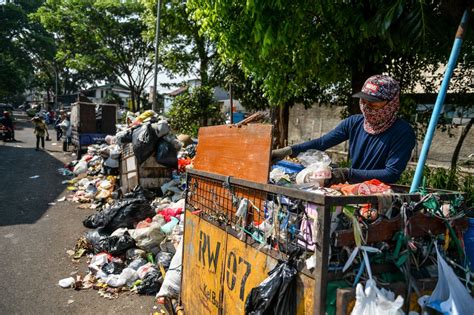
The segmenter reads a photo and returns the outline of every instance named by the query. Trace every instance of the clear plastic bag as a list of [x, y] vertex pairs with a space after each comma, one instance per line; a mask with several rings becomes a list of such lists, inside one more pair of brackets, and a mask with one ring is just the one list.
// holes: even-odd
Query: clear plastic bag
[[308, 150], [308, 151], [301, 153], [297, 156], [298, 159], [305, 168], [297, 174], [296, 181], [297, 184], [312, 183], [318, 183], [321, 188], [324, 184], [324, 180], [330, 178], [331, 178], [331, 168], [329, 165], [331, 164], [331, 160], [328, 155], [324, 152], [316, 150]]

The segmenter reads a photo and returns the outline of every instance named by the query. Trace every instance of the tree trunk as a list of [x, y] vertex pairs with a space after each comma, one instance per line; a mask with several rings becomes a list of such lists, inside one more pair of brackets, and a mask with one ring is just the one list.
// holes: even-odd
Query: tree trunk
[[471, 118], [468, 123], [465, 127], [461, 134], [454, 150], [451, 162], [451, 170], [452, 172], [456, 170], [460, 152], [464, 141], [468, 134], [473, 124], [474, 119]]
[[285, 103], [285, 104], [273, 109], [272, 112], [272, 119], [274, 122], [274, 140], [273, 147], [281, 148], [288, 145], [287, 138], [288, 140], [288, 134], [289, 112], [289, 104]]
[[132, 107], [133, 112], [136, 112], [137, 110], [136, 104], [135, 93], [132, 87], [131, 91], [131, 95]]

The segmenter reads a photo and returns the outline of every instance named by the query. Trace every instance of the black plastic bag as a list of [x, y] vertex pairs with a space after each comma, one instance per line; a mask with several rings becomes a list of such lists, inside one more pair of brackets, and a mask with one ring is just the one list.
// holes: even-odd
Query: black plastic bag
[[295, 259], [301, 251], [297, 250], [291, 254], [287, 262], [280, 262], [274, 269], [269, 272], [269, 277], [267, 278], [250, 292], [246, 299], [245, 306], [245, 314], [260, 315], [274, 314], [279, 315], [287, 315], [296, 314], [296, 276], [298, 272]]
[[114, 256], [123, 254], [129, 249], [135, 247], [135, 241], [127, 232], [121, 236], [111, 236], [100, 240], [97, 249], [98, 253], [104, 251], [109, 253]]
[[125, 267], [126, 266], [122, 263], [114, 262], [110, 262], [105, 264], [104, 264], [102, 268], [101, 268], [103, 272], [107, 274], [107, 275], [112, 274], [120, 274]]
[[133, 228], [134, 224], [149, 217], [152, 217], [156, 214], [145, 197], [143, 191], [140, 192], [133, 192], [133, 194], [127, 194], [124, 199], [116, 203], [109, 208], [105, 209], [86, 218], [83, 222], [84, 226], [91, 228], [103, 228], [104, 231], [111, 233], [117, 229], [122, 227]]
[[151, 269], [145, 276], [142, 281], [142, 283], [137, 286], [137, 292], [140, 294], [149, 295], [153, 295], [157, 293], [161, 287], [162, 283], [163, 283], [163, 279], [159, 271], [155, 269]]
[[139, 165], [141, 164], [151, 156], [155, 150], [158, 139], [156, 133], [153, 129], [149, 123], [143, 125], [133, 130], [132, 137], [132, 142], [134, 154], [136, 158]]
[[174, 145], [162, 138], [161, 137], [158, 141], [156, 148], [156, 159], [157, 163], [170, 168], [177, 168], [178, 166], [177, 151]]

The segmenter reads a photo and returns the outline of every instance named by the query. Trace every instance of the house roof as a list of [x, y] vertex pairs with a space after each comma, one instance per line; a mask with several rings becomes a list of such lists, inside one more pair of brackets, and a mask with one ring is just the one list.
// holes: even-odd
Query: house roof
[[185, 86], [180, 87], [177, 89], [166, 94], [167, 95], [171, 96], [175, 96], [179, 95], [188, 90], [189, 86], [185, 85]]

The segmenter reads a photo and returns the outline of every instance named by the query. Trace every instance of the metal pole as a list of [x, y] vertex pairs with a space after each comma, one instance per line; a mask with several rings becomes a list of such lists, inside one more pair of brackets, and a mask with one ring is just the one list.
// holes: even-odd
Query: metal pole
[[426, 134], [425, 138], [418, 162], [412, 184], [410, 189], [410, 193], [414, 193], [418, 190], [423, 174], [423, 170], [427, 157], [427, 156], [432, 140], [438, 121], [448, 88], [449, 82], [454, 70], [463, 40], [464, 35], [469, 15], [470, 8], [467, 8], [464, 12], [463, 16], [459, 25], [446, 69], [439, 93], [437, 97], [433, 111]]
[[233, 116], [233, 92], [232, 85], [231, 83], [229, 88], [230, 92], [229, 90], [230, 98], [230, 124], [233, 124], [234, 123]]
[[54, 69], [55, 69], [55, 104], [54, 109], [57, 110], [58, 110], [58, 74], [56, 66]]
[[156, 112], [158, 111], [157, 104], [157, 86], [158, 64], [158, 56], [159, 40], [160, 20], [160, 16], [161, 6], [162, 0], [158, 0], [157, 5], [157, 12], [155, 42], [155, 50], [154, 71], [153, 89], [152, 93], [153, 95], [152, 106], [152, 110]]

